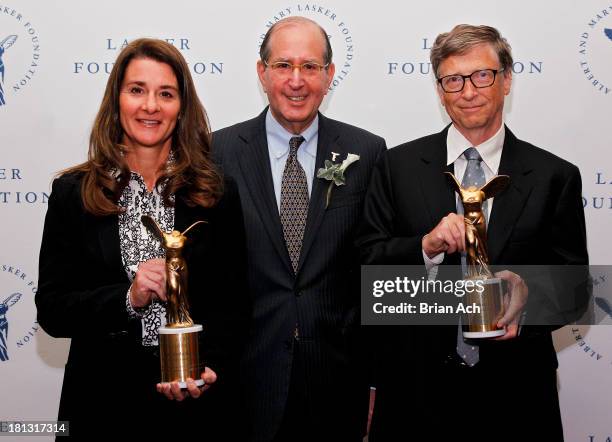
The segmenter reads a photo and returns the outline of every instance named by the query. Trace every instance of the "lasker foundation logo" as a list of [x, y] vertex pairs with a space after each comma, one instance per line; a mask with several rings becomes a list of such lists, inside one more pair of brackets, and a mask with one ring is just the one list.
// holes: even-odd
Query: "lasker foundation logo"
[[596, 171], [593, 176], [592, 184], [594, 182], [594, 187], [588, 187], [593, 189], [592, 193], [587, 193], [583, 194], [582, 199], [585, 210], [612, 210], [612, 174], [604, 171]]
[[[48, 204], [49, 195], [48, 191], [43, 191], [37, 190], [27, 187], [27, 171], [19, 167], [5, 167], [0, 164], [0, 208], [9, 204], [21, 205], [44, 204]], [[3, 294], [0, 291], [0, 296]]]
[[338, 15], [336, 11], [324, 6], [308, 3], [297, 3], [297, 4], [286, 6], [275, 13], [267, 22], [264, 29], [260, 35], [258, 43], [258, 51], [268, 29], [276, 23], [284, 18], [292, 16], [302, 16], [310, 19], [318, 23], [327, 33], [332, 47], [333, 55], [333, 59], [336, 69], [334, 77], [328, 90], [332, 91], [338, 87], [346, 78], [349, 74], [353, 65], [354, 55], [355, 54], [351, 29], [347, 23]]
[[612, 5], [596, 12], [587, 22], [586, 28], [580, 35], [578, 41], [579, 67], [594, 91], [607, 96], [612, 96], [610, 92], [612, 89], [612, 72], [610, 69], [610, 61], [612, 58]]
[[29, 85], [38, 70], [41, 46], [36, 28], [22, 12], [6, 5], [0, 5], [0, 107], [9, 105], [13, 97], [18, 94]]
[[[591, 377], [585, 382], [598, 389], [605, 394], [607, 393], [606, 385], [601, 386], [593, 384], [599, 376], [608, 376], [612, 374], [612, 327], [608, 326], [612, 323], [612, 305], [611, 301], [612, 279], [611, 266], [591, 266], [590, 271], [593, 290], [593, 301], [592, 320], [591, 324], [599, 325], [571, 325], [566, 327], [575, 343], [571, 350], [578, 352], [579, 357], [586, 358], [590, 367], [586, 375]], [[612, 434], [605, 416], [610, 415], [607, 410], [597, 410], [603, 419], [597, 427], [587, 429], [577, 440], [588, 442], [612, 442]]]
[[[594, 371], [612, 374], [612, 327], [609, 326], [612, 322], [612, 306], [610, 294], [612, 286], [610, 266], [592, 266], [591, 275], [593, 287], [593, 303], [594, 324], [604, 324], [608, 326], [568, 326], [567, 328], [576, 342], [575, 349], [583, 357], [589, 361]], [[591, 429], [579, 440], [587, 442], [612, 442], [612, 433], [608, 424], [609, 420], [603, 419], [597, 429]], [[602, 410], [602, 416], [606, 416], [608, 412]]]
[[[434, 39], [427, 37], [423, 37], [412, 45], [414, 56], [406, 58], [397, 58], [387, 61], [385, 65], [385, 73], [389, 76], [402, 76], [408, 78], [416, 78], [433, 75], [432, 67], [429, 58]], [[512, 66], [512, 71], [514, 75], [537, 75], [542, 74], [543, 68], [543, 61], [539, 60], [535, 60], [515, 59]]]
[[35, 311], [33, 299], [37, 289], [35, 280], [30, 274], [25, 272], [18, 266], [4, 262], [0, 267], [0, 365], [7, 363], [18, 355], [19, 351], [33, 342], [35, 334], [39, 329], [39, 325], [34, 319]]
[[[81, 76], [86, 75], [93, 76], [110, 74], [119, 52], [135, 38], [120, 37], [116, 38], [110, 37], [100, 41], [96, 45], [96, 49], [101, 54], [93, 59], [78, 59], [72, 62], [71, 69], [72, 74]], [[155, 37], [163, 40], [176, 47], [184, 56], [190, 69], [191, 74], [195, 77], [212, 76], [221, 76], [224, 72], [224, 62], [221, 60], [208, 61], [203, 54], [197, 40], [183, 36], [179, 37]]]
[[[605, 366], [612, 372], [612, 346], [610, 337], [611, 327], [594, 326], [569, 326], [568, 329], [576, 343], [576, 350], [590, 360], [594, 364]], [[609, 266], [593, 266], [591, 272], [593, 291], [593, 300], [594, 304], [593, 309], [593, 324], [608, 325], [612, 324], [612, 305], [610, 301], [610, 292], [612, 284]]]

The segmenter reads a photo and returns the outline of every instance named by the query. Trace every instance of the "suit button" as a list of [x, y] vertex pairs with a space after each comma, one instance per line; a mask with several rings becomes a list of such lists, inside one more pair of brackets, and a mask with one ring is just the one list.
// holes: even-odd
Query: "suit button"
[[303, 292], [302, 291], [298, 291], [294, 294], [298, 297], [299, 297], [303, 295]]
[[296, 326], [294, 330], [294, 334], [293, 336], [295, 341], [299, 341], [300, 340], [300, 336], [299, 329], [298, 325], [296, 323]]

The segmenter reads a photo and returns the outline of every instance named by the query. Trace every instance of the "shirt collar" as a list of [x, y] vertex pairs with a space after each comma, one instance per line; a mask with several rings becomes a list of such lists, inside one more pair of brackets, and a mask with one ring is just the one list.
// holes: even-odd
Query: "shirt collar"
[[[173, 166], [176, 161], [176, 154], [172, 148], [169, 153], [168, 157], [166, 161], [166, 170]], [[118, 179], [120, 174], [120, 170], [113, 166], [109, 170], [109, 175], [115, 179]], [[130, 180], [141, 180], [144, 186], [144, 180], [140, 174], [136, 172], [130, 170]], [[167, 183], [167, 178], [159, 185], [163, 187]], [[122, 151], [121, 153], [122, 157], [124, 155]]]
[[[268, 137], [274, 141], [268, 147], [271, 153], [276, 160], [288, 154], [289, 148], [289, 140], [296, 135], [286, 130], [274, 117], [268, 108], [265, 124]], [[317, 114], [311, 124], [300, 134], [305, 140], [302, 145], [304, 151], [314, 158], [316, 158], [317, 143], [310, 142], [318, 138], [318, 130], [319, 116]]]
[[471, 147], [475, 147], [479, 153], [484, 162], [495, 175], [499, 168], [500, 161], [505, 138], [505, 127], [503, 122], [497, 132], [490, 138], [479, 145], [473, 146], [451, 123], [447, 136], [447, 165], [454, 164], [457, 159], [462, 156], [464, 151]]

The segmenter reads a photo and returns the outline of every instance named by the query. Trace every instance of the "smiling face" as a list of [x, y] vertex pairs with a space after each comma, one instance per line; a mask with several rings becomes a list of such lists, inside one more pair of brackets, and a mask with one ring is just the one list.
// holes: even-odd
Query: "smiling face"
[[[467, 139], [475, 145], [479, 145], [493, 136], [501, 126], [503, 111], [504, 97], [510, 93], [512, 74], [509, 70], [497, 74], [495, 81], [490, 87], [482, 88], [477, 88], [466, 78], [463, 91], [452, 93], [445, 93], [439, 84], [437, 88], [441, 101], [454, 125]], [[450, 56], [442, 61], [438, 70], [438, 78], [454, 74], [469, 75], [476, 71], [484, 69], [501, 69], [497, 54], [489, 44], [481, 44], [473, 48], [464, 54]]]
[[138, 148], [149, 148], [170, 149], [172, 134], [175, 128], [181, 105], [179, 90], [176, 77], [172, 69], [168, 64], [145, 58], [129, 61], [121, 86], [119, 104], [120, 121], [123, 131], [122, 143], [131, 149]]
[[[335, 69], [333, 64], [315, 74], [304, 75], [300, 69], [294, 69], [288, 74], [279, 72], [268, 67], [260, 60], [257, 65], [258, 75], [264, 90], [267, 94], [272, 114], [279, 123], [291, 133], [299, 134], [310, 125], [314, 118], [334, 76]], [[309, 23], [287, 23], [275, 29], [269, 40], [270, 54], [266, 63], [270, 64], [281, 61], [296, 65], [311, 62], [324, 66], [325, 41], [320, 29], [316, 25]]]

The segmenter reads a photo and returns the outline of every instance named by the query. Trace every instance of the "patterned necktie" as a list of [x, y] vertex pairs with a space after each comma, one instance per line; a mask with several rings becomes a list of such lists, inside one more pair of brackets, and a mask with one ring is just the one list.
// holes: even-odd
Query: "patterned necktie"
[[[463, 154], [467, 161], [467, 165], [462, 182], [462, 187], [465, 188], [472, 186], [479, 188], [483, 186], [486, 182], [484, 170], [481, 165], [482, 159], [476, 148], [471, 147], [466, 149]], [[486, 219], [487, 207], [487, 201], [483, 201], [482, 209]], [[458, 213], [463, 214], [464, 212], [462, 204], [458, 204]]]
[[[485, 174], [481, 165], [482, 159], [476, 148], [471, 147], [465, 150], [463, 154], [467, 161], [467, 165], [462, 182], [462, 187], [465, 188], [472, 186], [479, 188], [485, 184]], [[460, 323], [457, 338], [457, 354], [470, 366], [474, 366], [479, 360], [479, 348], [477, 344], [467, 343], [463, 337], [461, 324]], [[465, 253], [463, 253], [461, 259], [463, 272], [465, 275], [466, 263]], [[460, 201], [457, 204], [457, 214], [464, 214], [463, 206]], [[487, 202], [485, 201], [482, 206], [482, 209], [486, 220], [487, 206]]]
[[297, 271], [305, 228], [308, 209], [309, 199], [306, 175], [297, 158], [297, 150], [304, 140], [301, 136], [291, 137], [289, 144], [289, 152], [282, 178], [280, 205], [280, 218], [283, 229], [283, 233], [294, 272], [298, 272]]

